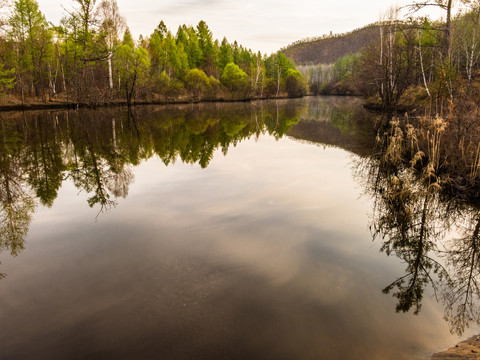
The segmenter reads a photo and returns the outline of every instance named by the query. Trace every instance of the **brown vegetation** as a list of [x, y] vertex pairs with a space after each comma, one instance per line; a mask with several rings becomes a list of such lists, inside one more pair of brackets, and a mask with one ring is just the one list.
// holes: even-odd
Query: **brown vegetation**
[[340, 34], [311, 39], [306, 39], [292, 44], [282, 50], [287, 57], [293, 59], [297, 65], [316, 64], [327, 64], [336, 62], [340, 58], [346, 55], [360, 52], [363, 48], [379, 38], [379, 24], [372, 24], [345, 34]]

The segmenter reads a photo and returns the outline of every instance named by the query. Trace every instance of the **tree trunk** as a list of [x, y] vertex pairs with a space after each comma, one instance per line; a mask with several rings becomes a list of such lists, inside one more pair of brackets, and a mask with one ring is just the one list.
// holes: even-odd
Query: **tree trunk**
[[445, 28], [442, 49], [444, 58], [448, 57], [450, 56], [451, 42], [451, 13], [453, 0], [448, 0], [447, 5], [446, 11], [447, 11]]
[[112, 60], [112, 52], [109, 52], [109, 54], [107, 60], [108, 64], [109, 82], [110, 90], [113, 91], [113, 77]]

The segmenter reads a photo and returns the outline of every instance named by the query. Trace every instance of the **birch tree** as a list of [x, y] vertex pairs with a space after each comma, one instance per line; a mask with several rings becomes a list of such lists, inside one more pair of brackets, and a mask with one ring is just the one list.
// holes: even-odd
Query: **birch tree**
[[112, 92], [114, 84], [113, 81], [113, 71], [112, 60], [116, 49], [119, 44], [119, 35], [124, 31], [126, 24], [126, 20], [120, 13], [117, 2], [116, 0], [102, 0], [97, 9], [97, 13], [101, 23], [100, 27], [101, 33], [104, 38], [107, 54], [107, 58], [109, 82], [109, 87]]

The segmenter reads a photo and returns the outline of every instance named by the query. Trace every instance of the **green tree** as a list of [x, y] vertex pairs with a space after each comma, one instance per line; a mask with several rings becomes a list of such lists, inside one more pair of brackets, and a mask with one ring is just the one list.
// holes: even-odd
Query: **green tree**
[[219, 51], [218, 60], [218, 65], [220, 70], [223, 71], [223, 70], [227, 64], [231, 63], [234, 61], [233, 57], [232, 48], [225, 37], [224, 37], [221, 43]]
[[110, 90], [113, 90], [114, 83], [113, 82], [113, 56], [117, 47], [120, 43], [119, 36], [125, 27], [126, 25], [126, 20], [120, 13], [117, 2], [116, 0], [102, 0], [98, 7], [97, 12], [101, 20], [101, 25], [100, 30], [101, 36], [104, 40], [107, 56], [109, 83]]
[[16, 60], [16, 77], [22, 93], [22, 99], [24, 99], [24, 90], [30, 87], [34, 89], [35, 95], [41, 95], [45, 98], [44, 90], [46, 77], [44, 75], [49, 62], [51, 54], [51, 34], [46, 19], [39, 9], [38, 4], [35, 0], [18, 0], [14, 3], [13, 12], [9, 21], [10, 27], [9, 36], [14, 44], [14, 56]]
[[200, 21], [197, 27], [198, 41], [201, 52], [201, 65], [208, 76], [214, 75], [216, 70], [215, 68], [216, 50], [214, 46], [213, 38], [212, 33], [209, 29], [207, 25], [204, 21]]
[[249, 78], [247, 74], [239, 68], [239, 66], [233, 63], [228, 63], [225, 67], [220, 79], [221, 83], [233, 94], [235, 95], [237, 94], [243, 97], [247, 97], [249, 90]]
[[182, 43], [188, 58], [189, 68], [193, 69], [201, 66], [202, 60], [203, 55], [200, 46], [198, 37], [196, 32], [193, 27], [186, 27], [184, 24], [177, 33], [177, 44]]
[[116, 60], [120, 75], [120, 79], [122, 87], [125, 91], [126, 99], [128, 105], [131, 105], [135, 98], [137, 88], [145, 83], [148, 79], [150, 65], [150, 61], [147, 50], [141, 47], [136, 48], [128, 28], [125, 32], [123, 44], [118, 48], [117, 53]]
[[286, 76], [286, 90], [289, 97], [301, 97], [305, 95], [307, 91], [307, 86], [305, 81], [301, 73], [297, 70], [292, 69], [288, 69]]
[[287, 73], [288, 69], [294, 68], [285, 55], [281, 52], [276, 52], [278, 53], [272, 55], [265, 60], [265, 64], [267, 76], [270, 80], [269, 82], [271, 85], [273, 79], [276, 86], [275, 94], [277, 97], [279, 96], [283, 81]]
[[200, 98], [208, 91], [209, 87], [209, 80], [206, 74], [202, 70], [196, 69], [192, 69], [188, 71], [185, 77], [185, 85], [188, 91], [196, 98]]
[[0, 95], [4, 94], [5, 90], [13, 88], [13, 87], [15, 83], [15, 69], [6, 70], [4, 64], [0, 64]]
[[164, 66], [166, 62], [167, 55], [166, 53], [164, 41], [159, 33], [155, 31], [149, 38], [149, 51], [151, 60], [152, 70], [153, 73], [159, 75], [164, 71]]
[[155, 30], [154, 29], [154, 34], [159, 36], [160, 39], [162, 39], [166, 38], [168, 31], [167, 27], [163, 20], [161, 20], [159, 24]]

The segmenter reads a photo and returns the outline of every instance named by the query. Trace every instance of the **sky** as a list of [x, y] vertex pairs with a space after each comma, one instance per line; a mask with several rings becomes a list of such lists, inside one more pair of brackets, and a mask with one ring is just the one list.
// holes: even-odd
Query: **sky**
[[[293, 42], [304, 38], [320, 36], [324, 34], [347, 32], [379, 20], [392, 6], [400, 6], [413, 2], [411, 0], [302, 0], [161, 0], [117, 0], [122, 15], [126, 17], [128, 25], [134, 37], [150, 35], [162, 19], [174, 34], [180, 24], [197, 25], [200, 20], [206, 21], [214, 37], [221, 40], [225, 36], [230, 43], [235, 40], [240, 44], [255, 51], [269, 54]], [[63, 8], [72, 10], [73, 0], [37, 0], [41, 10], [50, 22], [57, 24], [65, 12]], [[438, 17], [438, 13], [432, 13], [432, 17]]]

